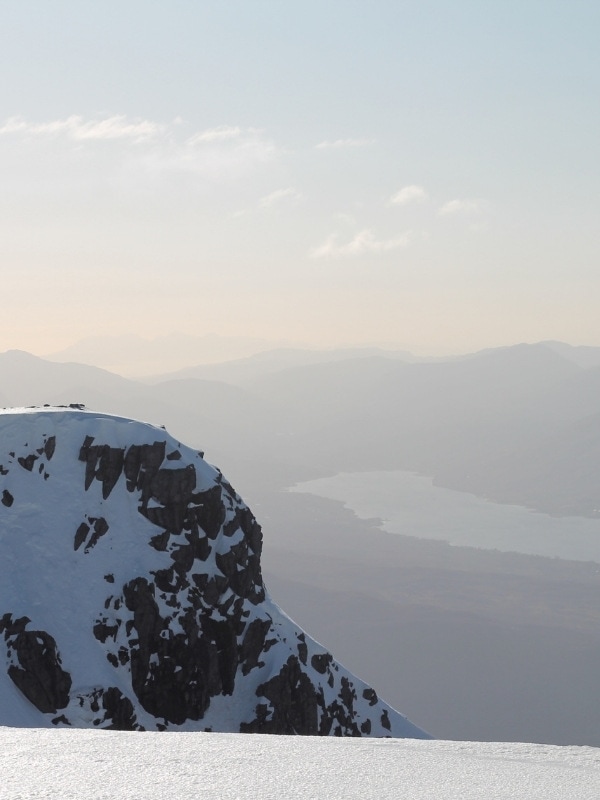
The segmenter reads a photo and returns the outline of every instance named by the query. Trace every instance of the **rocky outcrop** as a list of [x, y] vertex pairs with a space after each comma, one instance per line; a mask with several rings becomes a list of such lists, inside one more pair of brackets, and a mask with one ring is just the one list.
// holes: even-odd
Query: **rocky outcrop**
[[272, 603], [263, 584], [260, 565], [262, 534], [258, 521], [221, 474], [203, 460], [203, 455], [178, 443], [160, 428], [73, 408], [0, 413], [0, 596], [0, 634], [5, 646], [5, 670], [0, 675], [0, 724], [19, 724], [3, 717], [3, 708], [19, 709], [15, 692], [38, 710], [40, 724], [91, 726], [129, 730], [150, 729], [209, 730], [343, 736], [421, 736], [425, 734], [379, 700], [374, 690], [349, 674]]
[[43, 713], [54, 713], [68, 704], [71, 685], [71, 677], [62, 667], [55, 640], [48, 632], [37, 630], [26, 630], [31, 621], [26, 617], [14, 620], [10, 614], [5, 614], [0, 622], [0, 633], [4, 633], [4, 638], [7, 648], [8, 675], [27, 699]]

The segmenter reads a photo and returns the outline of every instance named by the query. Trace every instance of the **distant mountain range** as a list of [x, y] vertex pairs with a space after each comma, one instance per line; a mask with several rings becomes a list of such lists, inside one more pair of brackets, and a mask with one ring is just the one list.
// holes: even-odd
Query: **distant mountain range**
[[45, 355], [50, 360], [60, 362], [72, 361], [94, 365], [128, 376], [143, 376], [159, 369], [168, 370], [179, 369], [195, 363], [211, 363], [248, 356], [275, 347], [274, 343], [266, 339], [246, 337], [223, 336], [215, 334], [196, 336], [180, 334], [170, 334], [148, 339], [135, 334], [87, 337], [61, 350]]
[[219, 364], [204, 365], [134, 381], [94, 367], [73, 363], [56, 363], [16, 351], [0, 354], [0, 400], [5, 406], [78, 401], [91, 408], [132, 416], [168, 426], [175, 434], [206, 449], [209, 457], [230, 465], [240, 485], [270, 484], [274, 479], [278, 486], [328, 473], [361, 469], [407, 469], [431, 476], [439, 485], [471, 492], [500, 502], [521, 504], [553, 514], [597, 515], [600, 504], [594, 465], [600, 461], [600, 348], [574, 347], [556, 341], [487, 350], [447, 360], [415, 362], [408, 353], [371, 350], [312, 351], [282, 348]]
[[317, 349], [310, 349], [296, 343], [280, 342], [259, 338], [207, 334], [199, 336], [180, 334], [170, 334], [148, 339], [135, 334], [86, 337], [61, 350], [43, 355], [49, 360], [59, 362], [75, 362], [97, 366], [130, 377], [138, 378], [160, 372], [179, 372], [172, 377], [203, 377], [218, 378], [219, 369], [212, 375], [210, 368], [206, 374], [202, 374], [204, 368], [230, 361], [241, 362], [250, 357], [276, 368], [280, 365], [287, 366], [324, 360], [334, 360], [360, 353], [369, 354], [384, 352], [414, 360], [410, 353], [392, 348], [368, 347]]

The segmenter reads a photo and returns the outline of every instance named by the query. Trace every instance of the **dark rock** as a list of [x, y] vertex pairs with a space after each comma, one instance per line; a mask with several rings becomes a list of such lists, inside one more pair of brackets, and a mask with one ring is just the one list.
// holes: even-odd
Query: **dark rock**
[[193, 498], [194, 502], [194, 506], [191, 512], [197, 524], [202, 528], [209, 538], [215, 539], [221, 528], [225, 520], [225, 508], [222, 502], [220, 486], [216, 485], [210, 489], [203, 492], [195, 493]]
[[110, 720], [111, 724], [107, 726], [107, 729], [132, 731], [141, 729], [137, 722], [132, 702], [121, 693], [121, 691], [114, 687], [110, 687], [102, 693], [102, 706], [105, 711], [104, 720]]
[[260, 661], [260, 656], [268, 650], [266, 639], [271, 627], [271, 620], [254, 619], [247, 627], [241, 648], [239, 657], [242, 668], [242, 674], [246, 675], [254, 668], [264, 666], [264, 661]]
[[108, 625], [106, 619], [102, 621], [96, 622], [93, 628], [93, 634], [97, 640], [104, 643], [110, 636], [114, 641], [119, 629], [119, 624]]
[[24, 617], [11, 624], [6, 614], [3, 620], [6, 640], [13, 654], [13, 661], [8, 668], [8, 675], [28, 700], [43, 713], [56, 713], [57, 709], [65, 708], [69, 701], [69, 694], [71, 687], [71, 677], [62, 667], [55, 641], [51, 635], [44, 631], [29, 631], [24, 629], [29, 620], [23, 624]]
[[163, 533], [153, 536], [150, 540], [150, 544], [158, 551], [166, 551], [170, 539], [170, 535], [169, 531], [164, 531]]
[[378, 698], [377, 694], [374, 689], [368, 687], [363, 690], [362, 694], [363, 698], [367, 700], [370, 706], [374, 706], [378, 702]]
[[49, 462], [51, 460], [54, 454], [56, 445], [56, 436], [49, 436], [44, 445], [44, 453]]
[[[103, 535], [108, 532], [109, 528], [108, 524], [103, 517], [95, 518], [90, 516], [88, 519], [93, 526], [93, 532], [88, 541], [84, 551], [85, 553], [89, 553], [98, 542]], [[85, 542], [91, 529], [90, 525], [83, 521], [79, 526], [75, 534], [74, 541], [74, 550], [78, 550], [81, 545]]]
[[93, 445], [94, 437], [86, 436], [79, 455], [79, 460], [86, 463], [85, 487], [87, 491], [95, 479], [102, 483], [102, 493], [103, 499], [107, 499], [121, 474], [124, 460], [124, 450], [120, 448], [114, 448], [107, 445]]
[[89, 540], [84, 552], [88, 553], [97, 543], [101, 537], [107, 533], [109, 529], [108, 523], [106, 521], [103, 517], [94, 518], [90, 517], [90, 522], [92, 522], [94, 526], [93, 533]]
[[257, 707], [257, 715], [254, 721], [241, 724], [240, 732], [259, 733], [318, 735], [318, 703], [315, 688], [306, 674], [300, 667], [298, 659], [291, 655], [281, 669], [280, 673], [258, 687], [256, 696], [267, 698], [271, 707], [269, 716], [264, 710], [264, 706]]
[[304, 633], [300, 633], [297, 637], [299, 643], [297, 647], [298, 651], [298, 656], [303, 665], [306, 666], [307, 664], [308, 648], [306, 642], [306, 637]]
[[312, 668], [316, 670], [320, 674], [324, 675], [326, 673], [329, 666], [333, 660], [333, 657], [328, 653], [320, 653], [318, 654], [314, 654], [311, 659], [311, 664]]
[[19, 457], [17, 460], [20, 465], [26, 470], [31, 472], [35, 463], [38, 458], [37, 454], [30, 454], [25, 457]]
[[151, 445], [133, 445], [128, 448], [124, 463], [124, 470], [128, 492], [141, 491], [142, 505], [146, 505], [151, 496], [150, 483], [165, 458], [165, 443], [157, 441]]
[[87, 523], [83, 522], [79, 525], [75, 534], [74, 541], [74, 550], [78, 550], [83, 543], [86, 539], [90, 530], [90, 527]]

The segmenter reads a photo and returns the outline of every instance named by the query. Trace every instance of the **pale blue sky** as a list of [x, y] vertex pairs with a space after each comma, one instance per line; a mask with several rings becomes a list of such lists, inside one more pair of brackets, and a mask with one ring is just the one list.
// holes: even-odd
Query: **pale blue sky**
[[171, 332], [239, 334], [320, 344], [389, 342], [421, 352], [446, 352], [549, 338], [600, 345], [598, 213], [600, 117], [600, 6], [595, 2], [410, 2], [222, 0], [218, 2], [112, 2], [26, 0], [5, 2], [0, 10], [2, 83], [0, 87], [0, 229], [1, 243], [0, 350], [15, 346], [43, 353], [87, 335], [136, 332], [149, 337]]

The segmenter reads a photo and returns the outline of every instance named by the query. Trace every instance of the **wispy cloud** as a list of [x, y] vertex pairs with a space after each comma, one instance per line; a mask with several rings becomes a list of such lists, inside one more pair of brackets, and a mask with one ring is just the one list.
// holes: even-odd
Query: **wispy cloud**
[[301, 199], [302, 195], [293, 188], [289, 187], [284, 189], [278, 189], [263, 197], [259, 201], [259, 206], [265, 208], [273, 206], [287, 200]]
[[407, 185], [394, 194], [389, 200], [390, 204], [401, 205], [407, 205], [413, 203], [422, 203], [429, 197], [426, 191], [421, 185]]
[[459, 199], [457, 198], [442, 205], [438, 211], [438, 216], [449, 216], [463, 214], [474, 215], [482, 212], [484, 206], [483, 201], [475, 199]]
[[242, 129], [237, 126], [219, 126], [214, 128], [209, 129], [196, 133], [187, 140], [189, 145], [193, 146], [238, 140], [242, 137], [243, 133]]
[[80, 116], [71, 114], [68, 118], [39, 123], [31, 122], [22, 117], [10, 117], [0, 128], [0, 135], [19, 134], [33, 136], [52, 136], [63, 135], [75, 141], [92, 140], [113, 140], [124, 139], [136, 142], [152, 140], [163, 134], [166, 126], [147, 120], [129, 120], [125, 115], [115, 115], [103, 119], [91, 120], [85, 120]]
[[152, 176], [170, 173], [185, 172], [213, 180], [237, 178], [271, 161], [279, 150], [264, 132], [258, 129], [227, 125], [194, 131], [180, 118], [164, 123], [143, 119], [133, 119], [123, 115], [113, 115], [102, 118], [86, 119], [78, 114], [66, 118], [39, 122], [32, 122], [21, 116], [11, 117], [0, 124], [0, 138], [14, 137], [24, 139], [52, 139], [59, 143], [75, 145], [79, 148], [84, 144], [90, 148], [103, 142], [113, 142], [116, 149], [111, 154], [114, 166], [143, 172]]
[[271, 162], [280, 151], [263, 132], [251, 129], [241, 129], [223, 128], [194, 134], [183, 141], [174, 138], [161, 142], [144, 155], [140, 162], [148, 171], [157, 174], [171, 172], [187, 172], [213, 180], [240, 178]]
[[339, 139], [331, 141], [327, 140], [319, 143], [315, 145], [315, 149], [331, 149], [354, 148], [362, 147], [370, 145], [374, 143], [375, 140], [346, 138], [348, 139]]
[[357, 233], [349, 242], [339, 244], [337, 235], [332, 235], [321, 245], [311, 250], [309, 254], [311, 258], [319, 259], [324, 258], [356, 257], [368, 254], [383, 254], [409, 245], [411, 240], [411, 232], [406, 232], [396, 237], [388, 239], [378, 239], [371, 229], [365, 229]]

